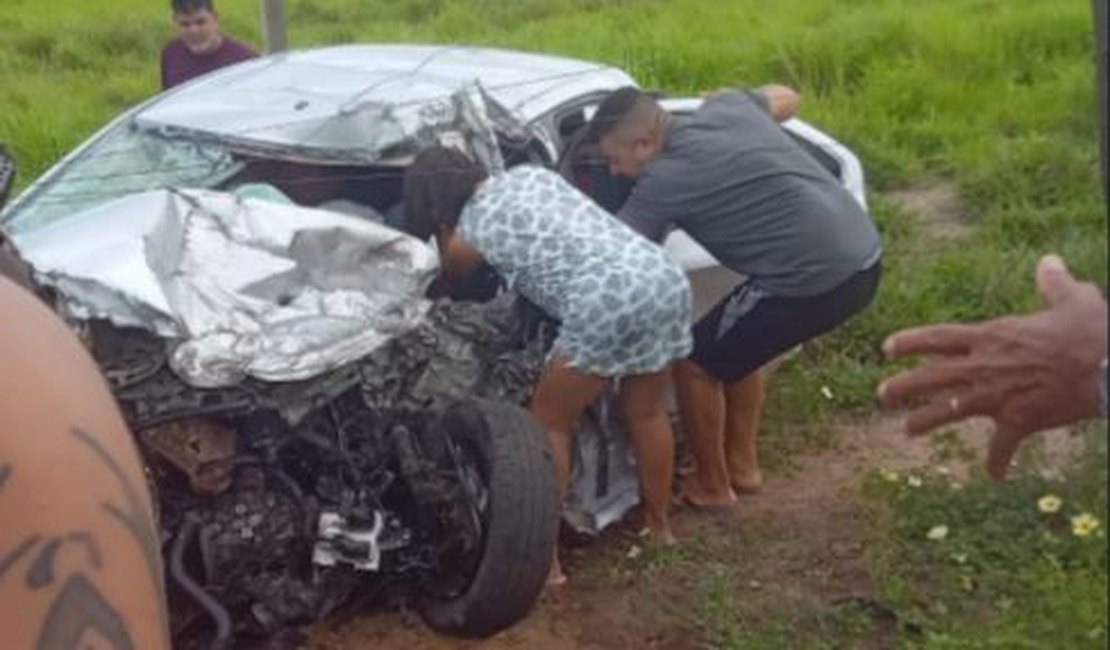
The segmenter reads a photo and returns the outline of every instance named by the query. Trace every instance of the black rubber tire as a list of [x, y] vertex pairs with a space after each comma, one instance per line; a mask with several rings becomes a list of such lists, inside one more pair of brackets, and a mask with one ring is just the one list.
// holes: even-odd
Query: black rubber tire
[[515, 404], [475, 401], [450, 407], [440, 422], [452, 435], [469, 437], [475, 449], [484, 457], [483, 478], [487, 481], [489, 502], [484, 544], [472, 581], [460, 595], [449, 600], [423, 599], [418, 609], [426, 623], [437, 631], [464, 638], [485, 638], [511, 626], [527, 615], [539, 597], [544, 587], [557, 540], [559, 513], [553, 465], [545, 433], [530, 413]]

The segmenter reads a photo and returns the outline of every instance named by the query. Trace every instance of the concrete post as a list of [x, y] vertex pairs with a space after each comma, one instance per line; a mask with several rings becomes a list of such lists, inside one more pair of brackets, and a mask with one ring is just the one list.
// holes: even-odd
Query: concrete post
[[287, 32], [285, 18], [285, 0], [262, 0], [262, 11], [264, 40], [266, 53], [280, 52], [288, 49]]

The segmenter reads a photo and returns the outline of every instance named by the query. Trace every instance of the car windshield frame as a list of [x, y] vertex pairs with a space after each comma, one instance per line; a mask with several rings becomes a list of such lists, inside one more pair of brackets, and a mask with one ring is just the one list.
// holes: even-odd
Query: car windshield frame
[[98, 205], [128, 195], [166, 187], [213, 189], [218, 187], [243, 169], [245, 163], [234, 155], [230, 147], [173, 127], [156, 127], [140, 126], [135, 119], [126, 119], [105, 132], [30, 189], [3, 216], [3, 229], [15, 236], [35, 231], [73, 216]]

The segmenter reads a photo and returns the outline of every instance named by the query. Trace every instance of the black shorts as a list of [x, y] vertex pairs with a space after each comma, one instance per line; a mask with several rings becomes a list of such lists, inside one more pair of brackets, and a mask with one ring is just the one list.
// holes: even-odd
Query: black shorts
[[695, 324], [693, 330], [694, 350], [689, 359], [726, 384], [738, 381], [789, 349], [835, 328], [865, 308], [872, 300], [877, 290], [881, 274], [881, 262], [877, 261], [868, 268], [855, 274], [833, 289], [814, 296], [796, 298], [780, 297], [765, 293], [747, 281], [740, 284]]

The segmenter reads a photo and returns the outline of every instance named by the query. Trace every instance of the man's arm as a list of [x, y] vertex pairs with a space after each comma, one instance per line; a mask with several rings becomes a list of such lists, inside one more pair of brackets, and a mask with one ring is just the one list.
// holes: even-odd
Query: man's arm
[[618, 219], [651, 241], [660, 243], [674, 226], [673, 221], [665, 215], [660, 207], [661, 202], [656, 199], [659, 195], [656, 190], [665, 189], [655, 185], [658, 179], [641, 177], [637, 185], [616, 215]]
[[134, 444], [95, 365], [66, 327], [32, 296], [0, 277], [0, 455], [0, 623], [4, 647], [49, 650], [82, 650], [86, 648], [169, 650], [158, 533], [155, 528], [150, 497]]

